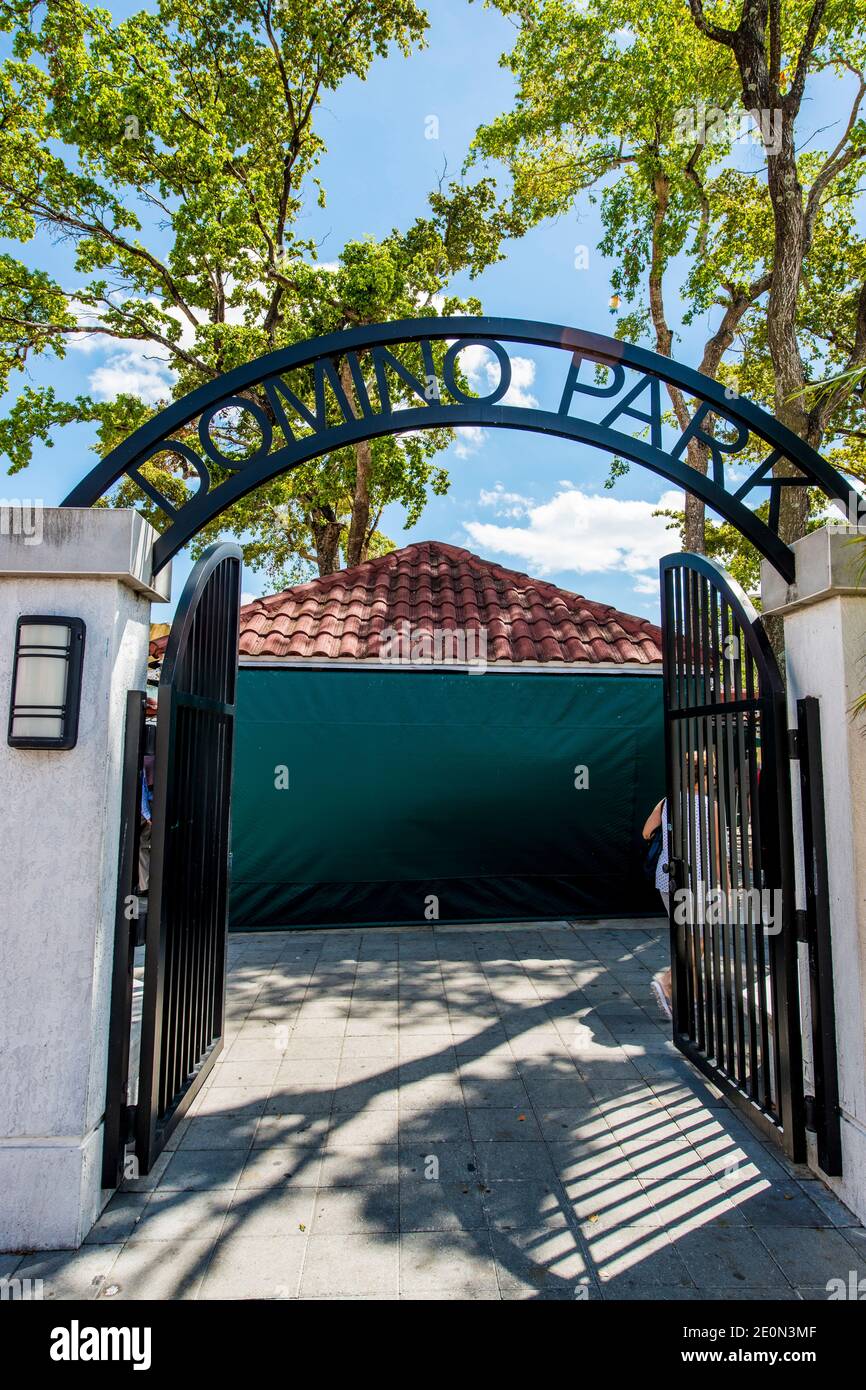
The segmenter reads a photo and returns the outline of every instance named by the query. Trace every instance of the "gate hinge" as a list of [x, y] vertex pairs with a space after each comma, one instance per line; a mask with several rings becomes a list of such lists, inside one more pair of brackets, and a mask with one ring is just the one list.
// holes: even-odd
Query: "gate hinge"
[[794, 916], [796, 939], [798, 942], [807, 943], [809, 939], [808, 931], [809, 923], [809, 917], [808, 912], [804, 909], [795, 909]]
[[788, 745], [788, 755], [791, 760], [799, 760], [800, 756], [800, 745], [799, 732], [798, 728], [787, 729]]
[[135, 1135], [135, 1126], [137, 1106], [127, 1104], [122, 1107], [120, 1128], [121, 1130], [122, 1141], [124, 1145], [133, 1142]]
[[804, 1097], [804, 1126], [807, 1131], [811, 1133], [817, 1133], [817, 1110], [815, 1096], [807, 1093]]
[[147, 913], [147, 909], [141, 910], [141, 900], [139, 897], [139, 910], [138, 915], [130, 920], [130, 946], [133, 950], [146, 944]]

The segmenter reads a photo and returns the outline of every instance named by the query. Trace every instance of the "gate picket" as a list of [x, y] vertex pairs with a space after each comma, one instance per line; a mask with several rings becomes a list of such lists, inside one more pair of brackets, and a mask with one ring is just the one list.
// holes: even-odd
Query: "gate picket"
[[671, 865], [671, 934], [674, 1040], [677, 1047], [797, 1161], [805, 1157], [804, 1106], [787, 724], [782, 680], [763, 627], [745, 595], [720, 566], [702, 556], [680, 553], [662, 558], [661, 576], [669, 861]]

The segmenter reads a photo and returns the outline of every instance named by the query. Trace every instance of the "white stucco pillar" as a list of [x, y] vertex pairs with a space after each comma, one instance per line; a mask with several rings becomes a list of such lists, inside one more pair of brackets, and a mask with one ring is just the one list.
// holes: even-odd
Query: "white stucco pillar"
[[861, 1219], [866, 1220], [866, 718], [852, 715], [852, 705], [866, 687], [866, 589], [858, 584], [858, 566], [866, 556], [863, 545], [852, 544], [853, 531], [846, 526], [824, 527], [795, 543], [796, 581], [788, 586], [765, 562], [762, 574], [763, 612], [781, 614], [784, 624], [790, 728], [796, 726], [796, 701], [803, 696], [818, 696], [820, 705], [832, 944], [844, 1176], [827, 1180]]
[[[32, 534], [23, 536], [8, 518], [0, 531], [0, 889], [0, 1250], [67, 1248], [80, 1244], [110, 1194], [101, 1190], [101, 1154], [110, 988], [117, 881], [121, 774], [126, 690], [145, 686], [151, 600], [169, 597], [169, 570], [153, 579], [151, 555], [155, 533], [134, 511], [44, 509]], [[69, 751], [15, 749], [7, 741], [16, 622], [21, 614], [76, 616], [86, 623], [79, 730], [77, 746]]]

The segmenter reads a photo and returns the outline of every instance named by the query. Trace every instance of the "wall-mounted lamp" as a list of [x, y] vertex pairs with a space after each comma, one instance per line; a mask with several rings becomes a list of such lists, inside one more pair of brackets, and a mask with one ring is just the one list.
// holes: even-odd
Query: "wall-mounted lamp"
[[14, 748], [44, 749], [72, 749], [77, 742], [85, 634], [85, 624], [80, 618], [28, 615], [19, 617], [17, 625], [7, 743]]

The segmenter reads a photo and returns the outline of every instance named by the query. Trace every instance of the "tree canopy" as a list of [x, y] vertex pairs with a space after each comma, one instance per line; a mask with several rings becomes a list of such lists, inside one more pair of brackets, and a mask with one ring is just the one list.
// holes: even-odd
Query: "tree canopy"
[[[866, 43], [859, 0], [726, 0], [707, 6], [675, 0], [484, 0], [517, 19], [517, 42], [501, 61], [514, 73], [517, 89], [513, 108], [477, 132], [472, 158], [504, 160], [512, 175], [514, 206], [528, 222], [566, 213], [581, 194], [598, 200], [604, 231], [600, 249], [614, 262], [610, 289], [625, 302], [615, 332], [629, 340], [649, 339], [657, 351], [670, 355], [679, 326], [711, 324], [695, 366], [766, 407], [851, 475], [866, 481], [862, 401], [849, 374], [830, 392], [802, 395], [810, 380], [866, 363], [866, 247], [857, 215], [866, 151], [866, 125], [860, 112], [866, 84]], [[807, 79], [835, 73], [844, 110], [824, 152], [804, 101]], [[806, 504], [797, 488], [783, 496], [782, 535], [793, 540], [806, 527]], [[703, 506], [688, 498], [683, 539], [690, 550], [705, 548]], [[688, 403], [671, 390], [669, 407], [681, 426]], [[706, 472], [706, 452], [693, 445], [688, 462]], [[670, 296], [674, 275], [680, 294]]]
[[[477, 301], [448, 298], [448, 282], [459, 269], [474, 274], [495, 258], [511, 220], [497, 203], [492, 179], [434, 189], [426, 214], [380, 241], [356, 240], [345, 246], [331, 264], [318, 263], [319, 249], [303, 230], [302, 214], [312, 199], [326, 199], [317, 171], [324, 149], [316, 118], [323, 96], [349, 77], [365, 79], [375, 61], [392, 53], [407, 55], [425, 41], [426, 12], [411, 0], [166, 0], [117, 23], [106, 10], [79, 0], [2, 0], [0, 28], [12, 35], [12, 54], [0, 68], [0, 235], [22, 244], [54, 242], [71, 251], [74, 273], [55, 276], [48, 255], [0, 255], [0, 390], [15, 386], [34, 361], [62, 358], [80, 335], [148, 346], [171, 373], [165, 399], [175, 398], [239, 364], [312, 335], [388, 318], [478, 309]], [[355, 562], [391, 543], [378, 530], [382, 507], [398, 501], [415, 521], [429, 489], [444, 491], [449, 478], [437, 455], [452, 436], [443, 431], [357, 445], [261, 489], [222, 517], [220, 527], [244, 536], [247, 559], [282, 580]], [[13, 472], [29, 464], [35, 440], [51, 445], [59, 427], [76, 420], [94, 423], [97, 449], [103, 454], [164, 403], [131, 390], [106, 401], [87, 395], [64, 401], [51, 383], [22, 386], [0, 426], [0, 445]], [[185, 492], [185, 461], [166, 453], [144, 467], [166, 496]], [[126, 481], [113, 500], [157, 514], [135, 484]], [[228, 438], [234, 426], [229, 415], [218, 423]]]

